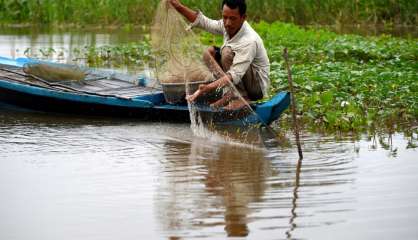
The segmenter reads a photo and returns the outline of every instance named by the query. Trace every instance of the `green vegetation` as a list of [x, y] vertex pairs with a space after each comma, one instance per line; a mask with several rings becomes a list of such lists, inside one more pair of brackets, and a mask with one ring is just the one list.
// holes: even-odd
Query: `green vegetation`
[[272, 66], [271, 73], [273, 92], [278, 90], [287, 88], [286, 73], [283, 67], [283, 59], [281, 55], [285, 46], [289, 49], [293, 68], [294, 80], [297, 86], [297, 98], [299, 102], [299, 108], [309, 126], [313, 128], [322, 128], [333, 130], [348, 131], [377, 126], [389, 129], [401, 124], [410, 125], [416, 124], [418, 116], [418, 45], [416, 40], [408, 40], [384, 36], [368, 38], [354, 35], [339, 35], [325, 30], [306, 30], [290, 24], [278, 23], [269, 24], [261, 22], [255, 25], [257, 31], [262, 35], [269, 53]]
[[[410, 40], [390, 37], [385, 35], [378, 37], [363, 37], [355, 35], [340, 35], [324, 30], [305, 29], [291, 24], [261, 22], [253, 25], [263, 38], [271, 61], [271, 69], [272, 93], [287, 89], [287, 74], [284, 68], [282, 54], [284, 47], [288, 47], [297, 93], [298, 107], [306, 126], [311, 128], [345, 132], [371, 128], [375, 126], [391, 129], [400, 125], [408, 126], [417, 125], [418, 113], [418, 45], [416, 39]], [[148, 40], [140, 43], [117, 46], [90, 47], [78, 50], [78, 55], [88, 60], [91, 66], [99, 66], [110, 62], [115, 65], [126, 64], [137, 65], [153, 59]], [[202, 33], [202, 39], [204, 43], [209, 45], [221, 43], [222, 38], [214, 38], [210, 34]]]
[[[361, 23], [394, 25], [392, 24], [416, 25], [418, 21], [418, 2], [409, 0], [295, 0], [291, 1], [285, 0], [260, 0], [256, 1], [248, 1], [249, 16], [251, 20], [279, 21], [293, 22], [299, 24], [352, 24]], [[24, 23], [47, 24], [72, 24], [79, 25], [92, 24], [107, 25], [112, 24], [116, 25], [131, 24], [139, 25], [148, 24], [152, 21], [156, 7], [159, 1], [155, 0], [0, 0], [0, 23]], [[220, 17], [220, 0], [211, 1], [183, 0], [186, 5], [200, 9], [211, 17]]]
[[127, 23], [132, 24], [132, 23], [143, 24], [148, 22], [154, 17], [154, 11], [159, 1], [149, 0], [59, 0], [0, 0], [0, 22], [7, 23], [25, 23], [48, 24], [75, 24], [79, 25], [90, 24], [97, 24], [102, 25]]

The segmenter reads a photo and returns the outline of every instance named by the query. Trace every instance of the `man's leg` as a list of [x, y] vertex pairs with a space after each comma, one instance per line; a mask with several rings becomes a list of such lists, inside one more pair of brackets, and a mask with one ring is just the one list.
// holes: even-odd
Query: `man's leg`
[[[243, 84], [242, 81], [237, 85], [234, 85], [229, 87], [230, 90], [224, 95], [228, 98], [228, 105], [224, 108], [230, 110], [239, 109], [247, 105], [248, 105], [247, 99], [248, 101], [247, 93]], [[225, 72], [229, 70], [232, 66], [235, 55], [230, 47], [225, 47], [222, 49], [221, 56], [221, 63], [222, 67]]]
[[204, 62], [209, 69], [214, 75], [215, 78], [218, 79], [224, 76], [225, 74], [221, 67], [217, 61], [216, 58], [217, 58], [221, 57], [216, 55], [220, 55], [219, 50], [219, 48], [216, 48], [212, 46], [213, 47], [210, 47], [204, 52], [203, 57]]
[[259, 100], [263, 98], [263, 93], [261, 85], [261, 79], [257, 76], [256, 72], [251, 65], [243, 77], [242, 82], [246, 90], [247, 95], [250, 100], [253, 101]]
[[[214, 74], [217, 79], [224, 76], [225, 72], [229, 70], [233, 63], [234, 53], [230, 47], [223, 47], [219, 60], [219, 48], [211, 47], [204, 52], [203, 59], [205, 63], [208, 67], [210, 71]], [[211, 104], [211, 106], [216, 107], [224, 107], [228, 109], [236, 109], [241, 108], [249, 104], [246, 102], [249, 100], [242, 80], [237, 86], [228, 86], [224, 89], [228, 89], [224, 93], [221, 99]], [[238, 92], [234, 91], [234, 88], [236, 88]], [[221, 66], [218, 64], [220, 59]]]
[[[239, 92], [244, 99], [253, 101], [261, 99], [263, 97], [263, 93], [261, 89], [261, 80], [257, 76], [255, 71], [251, 65], [250, 66], [247, 71], [243, 77], [242, 80], [236, 87]], [[224, 47], [221, 54], [221, 62], [223, 70], [226, 72], [229, 70], [233, 63], [234, 54], [231, 48], [227, 47]]]
[[[216, 79], [218, 79], [226, 75], [225, 74], [225, 73], [220, 64], [221, 64], [221, 56], [220, 49], [216, 47], [210, 47], [204, 52], [203, 57], [203, 59], [205, 63]], [[224, 93], [222, 97], [210, 105], [213, 107], [222, 107], [226, 105], [230, 100], [233, 96], [231, 93]]]

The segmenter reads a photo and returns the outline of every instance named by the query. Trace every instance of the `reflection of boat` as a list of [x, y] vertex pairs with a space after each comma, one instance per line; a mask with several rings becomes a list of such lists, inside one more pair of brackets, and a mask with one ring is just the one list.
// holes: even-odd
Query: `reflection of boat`
[[[140, 83], [144, 81], [133, 81], [112, 77], [105, 77], [95, 74], [88, 75], [84, 81], [47, 81], [26, 75], [23, 71], [23, 65], [34, 60], [25, 58], [12, 59], [0, 57], [0, 101], [10, 104], [36, 110], [87, 115], [103, 115], [121, 117], [132, 117], [151, 120], [182, 121], [190, 121], [190, 116], [187, 104], [170, 104], [165, 101], [164, 94], [160, 88], [153, 88]], [[219, 122], [242, 125], [262, 123], [269, 124], [278, 118], [289, 105], [289, 92], [280, 92], [268, 101], [252, 105], [253, 110], [257, 114], [252, 113], [248, 114], [248, 110], [243, 115], [241, 111], [230, 111], [216, 110], [206, 106], [198, 106], [199, 112]]]

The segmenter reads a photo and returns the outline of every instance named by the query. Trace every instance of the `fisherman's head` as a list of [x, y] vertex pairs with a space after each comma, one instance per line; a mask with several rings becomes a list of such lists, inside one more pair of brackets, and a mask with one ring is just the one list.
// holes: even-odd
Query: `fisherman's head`
[[245, 0], [223, 0], [222, 5], [222, 10], [223, 22], [226, 30], [230, 38], [232, 38], [240, 29], [243, 23], [245, 22], [246, 18], [246, 4]]

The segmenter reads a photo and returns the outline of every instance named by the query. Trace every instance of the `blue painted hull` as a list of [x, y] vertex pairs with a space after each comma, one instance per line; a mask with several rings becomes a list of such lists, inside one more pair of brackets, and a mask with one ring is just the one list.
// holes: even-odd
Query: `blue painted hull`
[[[93, 115], [123, 117], [130, 117], [147, 120], [186, 122], [191, 121], [187, 104], [170, 104], [165, 101], [163, 93], [160, 91], [139, 94], [128, 98], [119, 97], [118, 95], [104, 95], [92, 93], [83, 93], [34, 85], [29, 83], [14, 81], [6, 77], [0, 76], [0, 101], [10, 104], [25, 108], [44, 111], [88, 115]], [[199, 106], [199, 110], [206, 119], [211, 119], [216, 123], [239, 125], [258, 124], [256, 123], [269, 124], [279, 118], [280, 114], [289, 107], [290, 100], [289, 93], [285, 92], [281, 92], [268, 101], [253, 106], [254, 111], [258, 114], [242, 114], [240, 111], [230, 112], [212, 109], [206, 106]], [[0, 57], [0, 63], [4, 66], [22, 67], [29, 60], [24, 58], [15, 60]]]

